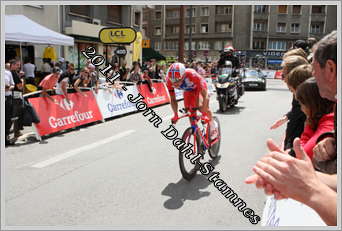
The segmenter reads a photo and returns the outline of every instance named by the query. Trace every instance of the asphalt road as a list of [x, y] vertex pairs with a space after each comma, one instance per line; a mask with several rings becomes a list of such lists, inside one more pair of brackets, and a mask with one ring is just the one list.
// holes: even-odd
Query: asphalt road
[[[4, 155], [4, 170], [3, 181], [5, 196], [5, 216], [4, 225], [13, 226], [63, 226], [129, 228], [190, 228], [194, 229], [213, 228], [221, 229], [233, 226], [253, 226], [206, 178], [199, 174], [190, 182], [182, 179], [178, 164], [178, 151], [160, 132], [168, 127], [171, 111], [169, 104], [154, 109], [164, 120], [160, 128], [155, 128], [141, 113], [137, 113], [52, 137], [45, 140], [43, 144], [33, 143], [6, 148]], [[262, 216], [265, 199], [265, 195], [251, 186], [243, 184], [243, 180], [252, 173], [251, 168], [262, 155], [267, 151], [265, 142], [267, 138], [273, 138], [277, 143], [281, 142], [285, 127], [274, 130], [269, 129], [272, 122], [281, 117], [290, 108], [291, 94], [281, 80], [268, 80], [268, 91], [247, 91], [236, 107], [224, 113], [218, 112], [218, 104], [214, 96], [211, 101], [211, 107], [220, 120], [222, 132], [222, 138], [220, 156], [215, 164], [215, 171], [220, 172], [220, 176], [247, 204], [257, 215]], [[181, 133], [188, 125], [185, 119], [175, 126]]]

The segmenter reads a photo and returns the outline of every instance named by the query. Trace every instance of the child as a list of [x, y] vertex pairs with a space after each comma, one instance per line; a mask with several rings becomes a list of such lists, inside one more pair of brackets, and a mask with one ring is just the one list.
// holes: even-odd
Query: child
[[311, 77], [299, 85], [296, 91], [296, 99], [299, 101], [301, 109], [307, 117], [305, 124], [304, 130], [300, 138], [301, 139], [301, 143], [305, 151], [312, 160], [313, 154], [313, 149], [316, 144], [317, 138], [322, 134], [326, 132], [332, 131], [334, 128], [334, 115], [333, 110], [334, 102], [327, 99], [321, 97], [319, 91], [315, 78]]

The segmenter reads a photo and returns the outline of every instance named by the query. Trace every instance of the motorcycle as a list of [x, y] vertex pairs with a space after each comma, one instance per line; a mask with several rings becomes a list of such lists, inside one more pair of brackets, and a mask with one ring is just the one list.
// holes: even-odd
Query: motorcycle
[[226, 65], [223, 67], [219, 69], [219, 71], [217, 79], [215, 82], [215, 86], [217, 95], [217, 99], [219, 103], [219, 109], [221, 112], [225, 112], [229, 107], [233, 107], [237, 104], [239, 99], [244, 93], [244, 87], [242, 83], [242, 81], [240, 77], [235, 70], [234, 71], [232, 67], [230, 61], [226, 61]]

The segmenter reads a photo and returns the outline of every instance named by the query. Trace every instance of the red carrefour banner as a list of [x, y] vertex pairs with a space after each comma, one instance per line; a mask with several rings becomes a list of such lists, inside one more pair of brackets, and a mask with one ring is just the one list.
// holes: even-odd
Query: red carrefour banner
[[166, 87], [164, 83], [159, 82], [157, 83], [153, 83], [152, 86], [153, 92], [150, 91], [147, 84], [143, 84], [137, 85], [139, 92], [145, 98], [144, 102], [149, 106], [147, 107], [151, 107], [163, 104], [170, 102], [169, 93], [168, 95]]
[[282, 71], [276, 71], [275, 74], [274, 78], [277, 79], [282, 79]]
[[40, 123], [36, 124], [36, 127], [40, 136], [42, 136], [53, 133], [58, 131], [75, 127], [100, 120], [102, 120], [102, 116], [98, 107], [95, 97], [91, 91], [86, 91], [88, 92], [83, 92], [85, 95], [78, 93], [72, 93], [68, 94], [69, 103], [64, 96], [60, 95], [51, 96], [54, 99], [56, 99], [56, 104], [46, 97], [29, 98], [28, 99], [38, 114], [40, 119]]

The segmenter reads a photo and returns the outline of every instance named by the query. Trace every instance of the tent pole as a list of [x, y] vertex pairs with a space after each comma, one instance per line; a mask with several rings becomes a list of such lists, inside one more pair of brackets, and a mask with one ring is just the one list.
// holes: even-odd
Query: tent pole
[[20, 56], [21, 68], [21, 72], [23, 70], [23, 66], [22, 55], [22, 44], [20, 41]]

